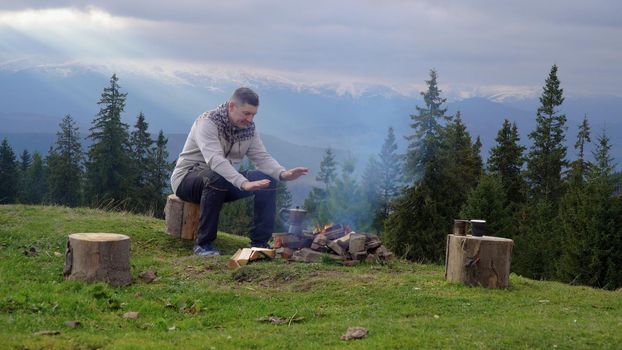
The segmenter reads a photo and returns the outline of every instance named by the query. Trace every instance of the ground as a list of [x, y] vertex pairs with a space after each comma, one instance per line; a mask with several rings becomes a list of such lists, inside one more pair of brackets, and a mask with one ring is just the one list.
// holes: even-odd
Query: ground
[[[234, 271], [225, 267], [229, 255], [247, 244], [246, 238], [220, 233], [216, 244], [226, 255], [216, 259], [191, 256], [191, 244], [166, 236], [162, 220], [125, 213], [49, 206], [0, 206], [0, 348], [15, 349], [306, 349], [329, 348], [372, 349], [454, 348], [477, 349], [499, 348], [616, 349], [622, 345], [622, 291], [609, 291], [527, 279], [513, 274], [508, 290], [491, 290], [448, 283], [443, 279], [443, 266], [418, 264], [398, 259], [383, 265], [373, 264], [345, 267], [328, 262], [316, 264], [290, 263], [280, 260], [256, 262]], [[101, 283], [89, 284], [77, 281], [66, 281], [62, 275], [67, 234], [79, 232], [114, 232], [131, 236], [132, 286], [115, 288]], [[366, 327], [370, 333], [362, 340], [340, 340], [349, 327]], [[154, 270], [158, 278], [150, 284], [140, 280], [139, 273]], [[139, 312], [136, 319], [122, 317], [129, 311]], [[279, 324], [265, 322], [272, 316], [284, 321]], [[79, 321], [77, 328], [66, 325], [67, 321]]]

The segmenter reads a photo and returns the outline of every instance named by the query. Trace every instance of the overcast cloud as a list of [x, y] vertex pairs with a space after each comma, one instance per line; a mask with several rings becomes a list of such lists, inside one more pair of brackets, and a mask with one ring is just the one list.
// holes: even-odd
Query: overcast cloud
[[266, 1], [44, 1], [3, 1], [0, 5], [0, 63], [35, 57], [45, 57], [54, 63], [69, 61], [126, 62], [163, 71], [185, 67], [194, 71], [247, 72], [307, 83], [386, 84], [407, 92], [414, 92], [421, 87], [431, 68], [437, 68], [442, 87], [456, 96], [486, 95], [498, 93], [521, 95], [538, 93], [552, 64], [558, 64], [563, 87], [568, 94], [611, 94], [622, 96], [622, 18], [622, 1], [402, 1], [398, 0]]

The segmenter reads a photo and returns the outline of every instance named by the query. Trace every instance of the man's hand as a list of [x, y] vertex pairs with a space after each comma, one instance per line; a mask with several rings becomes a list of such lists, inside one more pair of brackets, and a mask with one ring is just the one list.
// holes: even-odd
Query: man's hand
[[242, 183], [241, 188], [246, 191], [254, 191], [268, 187], [270, 183], [270, 180], [264, 179], [265, 180], [251, 181], [247, 181]]
[[300, 176], [307, 175], [309, 170], [308, 168], [304, 167], [297, 167], [289, 170], [285, 171], [280, 174], [280, 180], [287, 181], [291, 181], [296, 179], [300, 177]]

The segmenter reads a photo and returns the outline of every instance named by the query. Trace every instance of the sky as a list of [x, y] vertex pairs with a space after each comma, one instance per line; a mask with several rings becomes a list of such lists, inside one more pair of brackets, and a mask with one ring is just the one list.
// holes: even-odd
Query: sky
[[419, 94], [431, 69], [437, 69], [442, 90], [456, 97], [503, 95], [532, 97], [540, 93], [545, 79], [552, 65], [558, 64], [560, 79], [567, 95], [622, 95], [622, 2], [614, 0], [576, 1], [540, 0], [506, 1], [322, 0], [306, 1], [280, 0], [244, 1], [180, 0], [176, 1], [146, 0], [67, 1], [59, 0], [1, 0], [0, 5], [0, 67], [19, 62], [56, 65], [81, 63], [131, 67], [170, 79], [179, 79], [178, 72], [215, 75], [226, 79], [245, 74], [303, 85], [333, 85], [354, 92], [369, 85], [386, 85], [406, 95]]

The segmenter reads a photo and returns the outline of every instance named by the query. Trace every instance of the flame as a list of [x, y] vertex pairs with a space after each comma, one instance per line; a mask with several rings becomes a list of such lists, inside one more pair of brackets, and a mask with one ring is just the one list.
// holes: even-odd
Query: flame
[[330, 228], [334, 226], [332, 223], [328, 223], [330, 224], [324, 224], [326, 225], [322, 226], [319, 224], [316, 225], [313, 233], [315, 234], [319, 234], [327, 232]]

